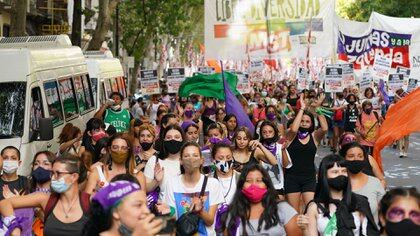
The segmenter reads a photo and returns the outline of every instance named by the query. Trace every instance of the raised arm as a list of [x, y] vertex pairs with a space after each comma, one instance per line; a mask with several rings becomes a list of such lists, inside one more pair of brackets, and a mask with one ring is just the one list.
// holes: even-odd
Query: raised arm
[[305, 103], [303, 94], [301, 94], [300, 99], [301, 107], [296, 116], [292, 124], [286, 134], [286, 136], [287, 140], [292, 141], [295, 137], [298, 131], [303, 115], [303, 113], [306, 108], [306, 103]]

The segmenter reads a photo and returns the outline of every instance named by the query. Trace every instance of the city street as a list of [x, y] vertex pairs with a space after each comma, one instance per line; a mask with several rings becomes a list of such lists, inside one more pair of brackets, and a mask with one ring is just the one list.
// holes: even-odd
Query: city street
[[[410, 144], [408, 154], [408, 158], [399, 159], [399, 154], [398, 150], [391, 147], [387, 147], [382, 151], [383, 159], [383, 165], [385, 170], [386, 180], [388, 184], [388, 188], [399, 186], [414, 186], [420, 189], [420, 133], [415, 133], [410, 136]], [[317, 164], [321, 158], [330, 153], [329, 148], [322, 147], [318, 150], [317, 157]]]

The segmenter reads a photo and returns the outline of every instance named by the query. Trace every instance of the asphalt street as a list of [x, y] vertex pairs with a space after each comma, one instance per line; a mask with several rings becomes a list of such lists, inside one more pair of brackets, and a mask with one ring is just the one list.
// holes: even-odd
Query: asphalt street
[[[382, 161], [384, 168], [385, 172], [386, 180], [388, 184], [388, 188], [392, 188], [398, 186], [414, 186], [420, 190], [420, 133], [414, 133], [409, 137], [410, 143], [407, 158], [399, 158], [399, 153], [398, 149], [394, 149], [391, 147], [387, 147], [382, 150]], [[316, 159], [317, 166], [319, 162], [320, 162], [321, 158], [331, 153], [330, 149], [325, 147], [320, 147], [317, 154]]]

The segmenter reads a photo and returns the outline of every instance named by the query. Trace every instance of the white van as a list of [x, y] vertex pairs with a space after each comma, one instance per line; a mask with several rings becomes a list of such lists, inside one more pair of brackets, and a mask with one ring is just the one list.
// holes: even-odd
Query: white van
[[58, 137], [64, 125], [69, 122], [79, 127], [83, 132], [86, 123], [94, 114], [98, 107], [96, 100], [97, 89], [90, 79], [84, 55], [79, 47], [72, 46], [69, 37], [65, 35], [55, 35], [51, 36], [37, 36], [0, 38], [0, 150], [6, 146], [13, 145], [21, 151], [22, 164], [17, 172], [22, 175], [29, 175], [34, 154], [41, 150], [59, 151]]
[[[119, 59], [113, 57], [112, 53], [109, 51], [101, 52], [103, 51], [85, 51], [84, 53], [86, 61], [90, 79], [91, 77], [92, 84], [96, 87], [98, 92], [95, 95], [95, 103], [104, 104], [106, 100], [112, 92], [118, 92], [122, 94], [127, 99], [127, 87], [126, 83], [124, 79], [124, 72], [121, 63]], [[123, 107], [126, 108], [128, 107], [128, 103], [126, 99], [124, 99]]]

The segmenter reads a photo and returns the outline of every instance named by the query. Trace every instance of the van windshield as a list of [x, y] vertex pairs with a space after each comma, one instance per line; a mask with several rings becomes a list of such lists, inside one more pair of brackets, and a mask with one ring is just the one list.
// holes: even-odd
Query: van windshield
[[5, 83], [0, 83], [0, 138], [20, 137], [23, 135], [24, 115], [25, 98], [26, 82], [9, 82]]

